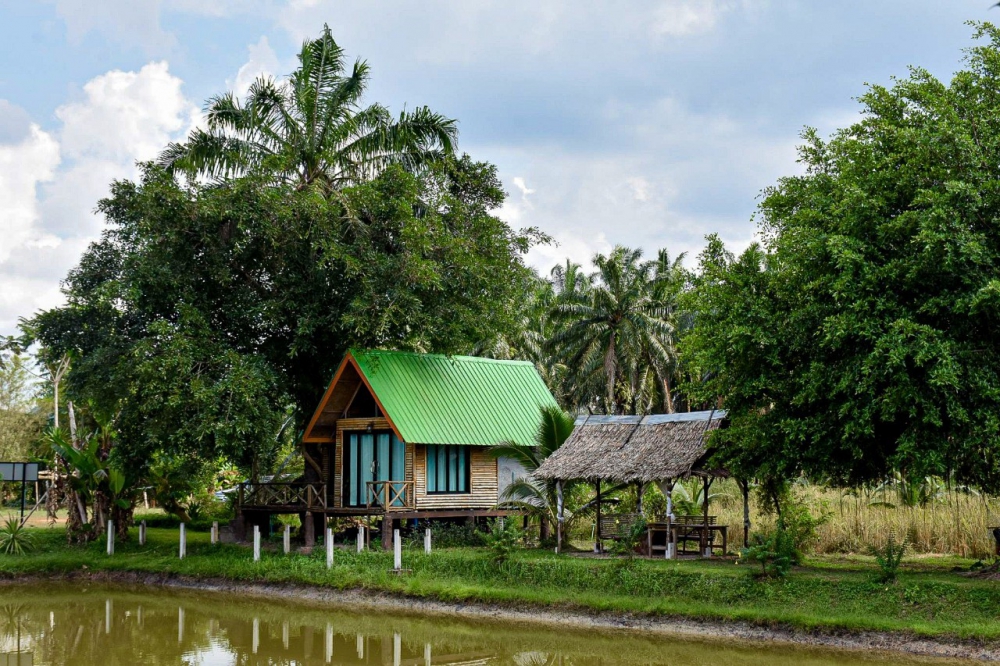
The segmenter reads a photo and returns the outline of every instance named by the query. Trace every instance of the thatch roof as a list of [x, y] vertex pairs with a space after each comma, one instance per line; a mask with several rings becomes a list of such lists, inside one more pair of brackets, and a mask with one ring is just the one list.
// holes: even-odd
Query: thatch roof
[[706, 440], [709, 431], [719, 428], [725, 416], [724, 410], [643, 416], [591, 416], [578, 418], [572, 436], [537, 469], [534, 476], [543, 479], [605, 481], [623, 483], [664, 481], [694, 475], [726, 476], [724, 470], [703, 469], [707, 456]]

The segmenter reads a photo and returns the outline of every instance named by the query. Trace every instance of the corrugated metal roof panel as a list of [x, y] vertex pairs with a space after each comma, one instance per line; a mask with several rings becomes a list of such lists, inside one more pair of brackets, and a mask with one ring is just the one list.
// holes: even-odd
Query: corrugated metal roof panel
[[433, 355], [404, 352], [351, 350], [352, 355], [387, 414], [406, 442], [422, 444], [493, 445], [508, 440], [527, 445], [532, 444], [540, 422], [540, 407], [557, 405], [531, 362], [494, 360], [474, 357]]
[[677, 422], [719, 420], [724, 419], [727, 413], [723, 410], [686, 412], [668, 414], [656, 414], [643, 416], [635, 415], [593, 415], [578, 417], [575, 425], [618, 424], [632, 424], [655, 425], [664, 423]]

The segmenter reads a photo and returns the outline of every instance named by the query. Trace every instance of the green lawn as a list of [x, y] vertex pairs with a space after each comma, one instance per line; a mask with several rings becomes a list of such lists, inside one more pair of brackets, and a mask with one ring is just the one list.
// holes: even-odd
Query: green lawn
[[816, 558], [792, 572], [786, 580], [757, 580], [748, 567], [729, 560], [702, 561], [620, 560], [586, 558], [527, 550], [502, 566], [494, 564], [487, 549], [441, 549], [426, 557], [422, 551], [404, 551], [404, 566], [412, 572], [401, 576], [390, 573], [392, 553], [337, 551], [333, 570], [326, 570], [322, 548], [309, 556], [266, 551], [260, 563], [253, 563], [250, 548], [237, 545], [209, 545], [208, 533], [189, 531], [188, 558], [177, 559], [177, 529], [150, 528], [146, 547], [139, 547], [136, 538], [117, 545], [115, 556], [106, 556], [103, 541], [86, 547], [68, 547], [61, 529], [34, 529], [36, 549], [26, 556], [0, 556], [0, 576], [11, 577], [26, 574], [57, 574], [82, 571], [122, 571], [155, 573], [254, 582], [288, 582], [344, 589], [368, 589], [449, 601], [472, 601], [741, 621], [819, 631], [866, 630], [905, 632], [917, 635], [995, 640], [1000, 638], [1000, 582], [970, 578], [952, 570], [972, 563], [954, 558], [913, 558], [896, 584], [878, 584], [873, 577], [874, 567], [869, 558], [849, 557]]

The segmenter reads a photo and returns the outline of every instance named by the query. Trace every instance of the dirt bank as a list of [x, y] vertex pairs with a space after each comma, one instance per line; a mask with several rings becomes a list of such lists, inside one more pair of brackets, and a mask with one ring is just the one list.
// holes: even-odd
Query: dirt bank
[[454, 603], [361, 590], [342, 590], [293, 584], [250, 584], [223, 580], [122, 572], [81, 572], [77, 573], [0, 579], [0, 585], [18, 585], [49, 581], [77, 581], [158, 587], [223, 593], [274, 601], [303, 603], [312, 606], [339, 607], [460, 618], [464, 621], [483, 621], [615, 632], [622, 632], [712, 640], [721, 639], [751, 644], [757, 642], [903, 654], [950, 660], [1000, 661], [1000, 643], [925, 638], [901, 633], [831, 631], [808, 631], [777, 625], [759, 625], [747, 622], [730, 622], [700, 621], [684, 618], [605, 612], [587, 612], [576, 609], [515, 604]]

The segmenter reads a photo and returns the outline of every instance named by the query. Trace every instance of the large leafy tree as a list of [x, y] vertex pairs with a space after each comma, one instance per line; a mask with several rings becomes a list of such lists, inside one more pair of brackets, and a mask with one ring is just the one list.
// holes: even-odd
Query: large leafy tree
[[343, 353], [351, 345], [456, 353], [470, 351], [478, 341], [514, 327], [520, 298], [531, 276], [521, 259], [533, 236], [515, 232], [491, 213], [504, 199], [495, 168], [463, 157], [430, 166], [417, 175], [392, 165], [373, 181], [347, 188], [336, 198], [251, 176], [219, 184], [181, 185], [160, 166], [146, 165], [140, 182], [118, 182], [99, 207], [109, 226], [65, 281], [67, 305], [39, 314], [25, 328], [53, 359], [68, 352], [75, 356], [68, 389], [78, 400], [87, 399], [99, 413], [114, 415], [119, 436], [115, 450], [134, 466], [146, 466], [163, 454], [189, 461], [231, 460], [249, 471], [265, 466], [282, 444], [274, 439], [289, 410], [300, 425], [308, 418]]
[[362, 104], [370, 76], [369, 66], [359, 59], [349, 70], [343, 49], [335, 42], [327, 26], [319, 38], [303, 43], [296, 72], [282, 82], [265, 76], [254, 81], [243, 101], [233, 91], [211, 99], [207, 106], [207, 130], [197, 129], [182, 143], [170, 144], [159, 158], [162, 167], [223, 178], [256, 173], [301, 188], [315, 186], [326, 193], [370, 180], [394, 163], [413, 169], [452, 153], [457, 134], [457, 123], [423, 106], [394, 116], [382, 104]]
[[967, 51], [966, 67], [945, 84], [919, 68], [890, 87], [872, 86], [861, 98], [863, 119], [825, 141], [809, 130], [800, 154], [806, 173], [783, 179], [765, 194], [761, 207], [764, 243], [733, 259], [716, 243], [703, 257], [697, 324], [690, 348], [706, 379], [705, 395], [722, 395], [733, 426], [717, 435], [725, 462], [769, 478], [803, 472], [849, 484], [885, 477], [894, 469], [912, 477], [938, 473], [994, 490], [1000, 488], [1000, 278], [1000, 195], [996, 166], [1000, 161], [1000, 30], [988, 23], [975, 27], [980, 43]]

